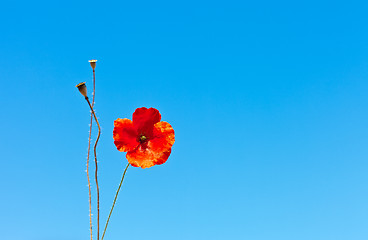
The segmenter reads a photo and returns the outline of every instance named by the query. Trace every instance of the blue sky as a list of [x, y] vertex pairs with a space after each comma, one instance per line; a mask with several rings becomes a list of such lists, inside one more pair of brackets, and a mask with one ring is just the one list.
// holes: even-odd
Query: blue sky
[[116, 150], [112, 140], [113, 121], [118, 118], [130, 118], [136, 108], [144, 106], [160, 109], [163, 121], [170, 122], [176, 133], [176, 140], [169, 160], [163, 165], [147, 169], [129, 168], [105, 239], [195, 240], [199, 239], [304, 240], [347, 239], [362, 240], [368, 238], [368, 137], [368, 60], [367, 1], [262, 1], [249, 3], [244, 1], [110, 1], [67, 1], [31, 1], [3, 2], [0, 11], [0, 101], [1, 105], [0, 170], [0, 229], [3, 240], [59, 240], [89, 239], [88, 192], [85, 170], [89, 116], [88, 106], [74, 85], [86, 80], [90, 95], [92, 74], [88, 59], [98, 59], [96, 70], [96, 111], [102, 127], [102, 135], [98, 148], [101, 195], [101, 226], [105, 222], [114, 194], [127, 161], [124, 154]]

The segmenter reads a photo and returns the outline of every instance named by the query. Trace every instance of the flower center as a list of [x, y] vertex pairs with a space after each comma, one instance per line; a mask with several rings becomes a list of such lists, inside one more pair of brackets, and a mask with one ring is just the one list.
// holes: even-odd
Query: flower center
[[139, 142], [141, 143], [145, 142], [147, 139], [147, 137], [143, 135], [141, 137], [140, 135]]

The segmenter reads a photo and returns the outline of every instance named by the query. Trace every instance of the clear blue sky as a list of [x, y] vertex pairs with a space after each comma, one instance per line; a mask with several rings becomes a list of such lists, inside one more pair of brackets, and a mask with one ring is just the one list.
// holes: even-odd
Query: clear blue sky
[[96, 110], [102, 126], [102, 137], [98, 148], [100, 168], [99, 176], [101, 189], [101, 226], [105, 221], [116, 189], [126, 162], [125, 155], [117, 151], [112, 140], [113, 121], [118, 118], [130, 118], [136, 107], [154, 107], [160, 110], [163, 119], [175, 128], [176, 140], [170, 158], [165, 164], [147, 169], [130, 168], [105, 239], [154, 240], [245, 240], [367, 240], [368, 236], [368, 7], [367, 1], [172, 1], [2, 1], [0, 11], [0, 101], [1, 105], [0, 170], [0, 239], [7, 240], [89, 240], [88, 191], [85, 171], [89, 116], [88, 106], [74, 85], [85, 80], [90, 91], [92, 75], [88, 59], [98, 59], [96, 70]]

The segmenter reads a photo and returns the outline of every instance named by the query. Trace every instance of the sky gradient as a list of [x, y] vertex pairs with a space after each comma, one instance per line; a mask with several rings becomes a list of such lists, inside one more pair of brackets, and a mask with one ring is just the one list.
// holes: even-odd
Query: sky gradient
[[128, 171], [105, 239], [196, 240], [296, 240], [368, 240], [368, 58], [368, 1], [263, 1], [248, 3], [244, 1], [110, 1], [3, 1], [0, 11], [0, 101], [1, 105], [0, 170], [0, 239], [9, 240], [89, 240], [88, 191], [85, 172], [89, 117], [88, 105], [74, 86], [85, 80], [91, 97], [92, 72], [88, 59], [98, 59], [96, 70], [96, 110], [102, 129], [102, 135], [98, 146], [101, 216], [101, 229], [104, 224], [126, 162], [125, 154], [117, 151], [112, 139], [113, 121], [118, 118], [130, 118], [137, 107], [155, 107], [161, 112], [163, 121], [169, 122], [175, 130], [176, 140], [170, 157], [164, 165], [143, 169], [131, 167]]

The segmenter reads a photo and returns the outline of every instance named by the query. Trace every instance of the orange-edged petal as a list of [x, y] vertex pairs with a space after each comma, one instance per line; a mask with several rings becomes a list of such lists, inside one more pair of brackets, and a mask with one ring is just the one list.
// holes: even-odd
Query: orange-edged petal
[[152, 136], [149, 140], [147, 146], [153, 150], [151, 151], [158, 152], [162, 152], [166, 151], [172, 147], [175, 141], [175, 135], [174, 131], [172, 127], [169, 123], [165, 122], [159, 122], [154, 125], [154, 127]]
[[132, 121], [128, 119], [122, 119], [118, 118], [118, 119], [114, 121], [114, 128], [113, 133], [114, 143], [119, 151], [126, 152], [133, 150], [140, 144], [137, 140], [138, 135], [136, 129], [135, 129]]
[[150, 108], [148, 109], [144, 107], [140, 108], [137, 108], [133, 114], [133, 123], [138, 132], [138, 134], [143, 135], [150, 137], [152, 133], [153, 129], [153, 125], [161, 120], [161, 115], [158, 110], [154, 108]]
[[153, 166], [162, 164], [166, 162], [171, 153], [171, 149], [166, 150], [168, 151], [162, 152], [156, 152], [149, 148], [145, 148], [140, 145], [139, 147], [138, 147], [134, 150], [127, 153], [126, 156], [130, 164], [135, 167], [148, 168]]

